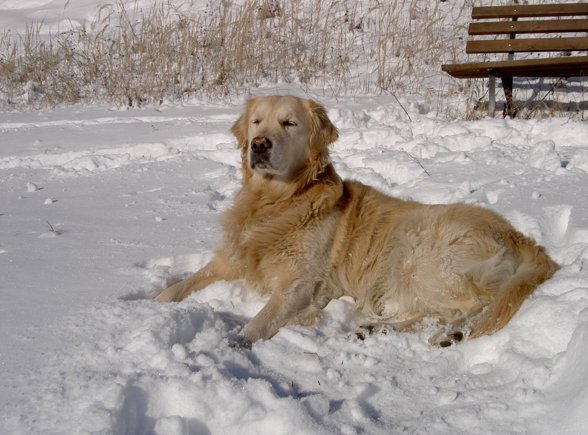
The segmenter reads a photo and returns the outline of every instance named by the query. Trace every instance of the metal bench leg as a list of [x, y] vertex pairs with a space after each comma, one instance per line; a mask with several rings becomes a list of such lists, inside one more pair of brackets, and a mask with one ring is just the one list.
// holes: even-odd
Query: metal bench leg
[[513, 101], [513, 77], [502, 77], [502, 83], [505, 96], [506, 103], [503, 115], [505, 117], [509, 116], [509, 117], [513, 118], [517, 115], [517, 110], [514, 106]]
[[495, 108], [496, 102], [496, 93], [495, 89], [496, 81], [496, 76], [492, 75], [489, 75], [489, 91], [488, 112], [488, 116], [490, 117], [494, 117]]

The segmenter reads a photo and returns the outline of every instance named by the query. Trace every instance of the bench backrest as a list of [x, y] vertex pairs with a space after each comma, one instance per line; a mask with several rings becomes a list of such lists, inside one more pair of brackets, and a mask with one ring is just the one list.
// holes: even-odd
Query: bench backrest
[[[583, 36], [555, 37], [536, 37], [520, 39], [515, 39], [517, 34], [528, 34], [555, 33], [559, 34], [588, 32], [588, 3], [571, 3], [552, 5], [525, 5], [474, 7], [472, 11], [472, 19], [476, 20], [487, 19], [510, 19], [510, 21], [497, 21], [475, 22], [471, 23], [468, 30], [469, 35], [509, 35], [509, 39], [483, 40], [469, 40], [466, 45], [466, 52], [471, 54], [476, 53], [502, 53], [588, 50], [588, 37]], [[539, 21], [532, 18], [544, 18]], [[531, 20], [518, 21], [522, 18]]]

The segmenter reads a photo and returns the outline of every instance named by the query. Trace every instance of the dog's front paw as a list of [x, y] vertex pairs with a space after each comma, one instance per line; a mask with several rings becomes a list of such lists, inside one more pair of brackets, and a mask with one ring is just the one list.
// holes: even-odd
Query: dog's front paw
[[251, 350], [252, 344], [253, 343], [248, 340], [242, 336], [236, 335], [238, 336], [233, 336], [229, 337], [228, 344], [230, 348], [239, 349], [244, 349]]
[[182, 290], [178, 283], [167, 288], [163, 290], [152, 299], [158, 302], [172, 302], [181, 300], [178, 298]]
[[278, 332], [278, 328], [274, 326], [273, 322], [263, 322], [257, 318], [253, 318], [245, 327], [243, 331], [243, 336], [248, 342], [253, 343], [259, 340], [265, 340], [269, 339]]
[[259, 329], [253, 325], [252, 326], [252, 322], [249, 322], [245, 327], [243, 331], [243, 336], [245, 340], [249, 343], [253, 343], [259, 340], [264, 338], [263, 335]]

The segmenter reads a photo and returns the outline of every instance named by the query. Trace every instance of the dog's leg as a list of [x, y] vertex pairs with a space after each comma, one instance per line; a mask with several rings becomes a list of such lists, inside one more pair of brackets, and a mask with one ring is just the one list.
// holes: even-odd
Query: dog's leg
[[243, 333], [246, 340], [250, 342], [254, 342], [260, 339], [269, 339], [278, 332], [279, 328], [287, 322], [283, 298], [274, 293], [268, 302], [256, 316], [251, 319], [245, 327]]
[[231, 269], [221, 257], [217, 256], [200, 270], [184, 280], [177, 283], [167, 288], [158, 294], [154, 299], [159, 302], [165, 302], [180, 301], [184, 299], [193, 292], [198, 291], [215, 282], [221, 280], [233, 280], [239, 277]]
[[288, 290], [284, 291], [277, 290], [273, 292], [268, 302], [256, 316], [251, 319], [244, 329], [244, 336], [248, 341], [253, 342], [262, 339], [268, 339], [277, 333], [280, 328], [290, 322], [297, 323], [301, 321], [308, 323], [308, 319], [312, 319], [316, 318], [321, 309], [324, 308], [330, 299], [322, 295], [318, 298], [314, 293], [317, 288], [323, 287], [319, 284], [313, 286], [303, 282], [289, 286]]
[[390, 330], [401, 332], [406, 332], [413, 331], [418, 323], [422, 321], [425, 316], [425, 314], [418, 313], [404, 321], [394, 321], [386, 320], [378, 321], [362, 324], [359, 326], [359, 330], [354, 334], [359, 338], [363, 340], [366, 336], [376, 334], [381, 332], [385, 333]]

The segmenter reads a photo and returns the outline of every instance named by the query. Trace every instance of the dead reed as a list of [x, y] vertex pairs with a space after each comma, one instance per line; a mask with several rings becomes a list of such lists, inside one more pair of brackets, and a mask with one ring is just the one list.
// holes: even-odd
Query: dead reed
[[[458, 36], [469, 11], [466, 1], [460, 9], [443, 3], [419, 0], [386, 2], [371, 0], [361, 2], [338, 0], [247, 1], [239, 6], [228, 6], [221, 2], [203, 14], [191, 15], [165, 3], [157, 3], [149, 8], [129, 7], [120, 0], [113, 5], [101, 7], [94, 20], [68, 31], [42, 34], [40, 23], [31, 25], [21, 34], [8, 31], [0, 36], [0, 108], [35, 108], [82, 102], [104, 102], [132, 106], [191, 97], [219, 98], [269, 83], [295, 83], [309, 87], [322, 87], [343, 95], [358, 93], [401, 92], [429, 93], [431, 99], [439, 99], [439, 65], [462, 52]], [[441, 7], [451, 7], [449, 13]], [[455, 91], [445, 83], [449, 92]]]

